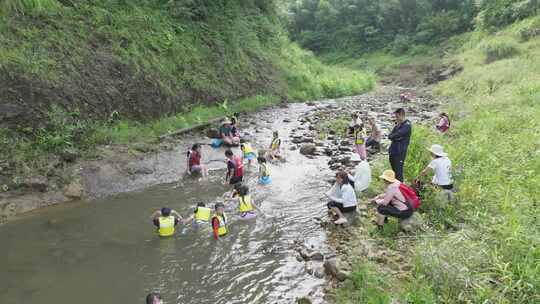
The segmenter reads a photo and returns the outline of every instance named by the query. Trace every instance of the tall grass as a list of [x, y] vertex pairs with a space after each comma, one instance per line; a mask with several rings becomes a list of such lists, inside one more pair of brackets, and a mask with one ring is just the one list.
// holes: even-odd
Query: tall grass
[[0, 15], [8, 16], [13, 15], [36, 15], [55, 12], [59, 7], [58, 1], [54, 0], [2, 0], [0, 3]]
[[[388, 288], [384, 290], [394, 298], [404, 299], [409, 303], [540, 303], [540, 221], [538, 216], [540, 156], [540, 38], [534, 37], [515, 45], [521, 50], [509, 59], [487, 64], [481, 43], [489, 43], [495, 39], [502, 41], [514, 41], [519, 35], [522, 22], [497, 33], [497, 39], [480, 32], [472, 35], [471, 39], [453, 59], [460, 61], [465, 68], [459, 76], [436, 87], [436, 93], [455, 97], [461, 101], [447, 106], [454, 120], [450, 133], [443, 136], [426, 127], [415, 127], [405, 170], [407, 178], [413, 178], [430, 159], [426, 148], [435, 142], [444, 146], [453, 162], [457, 189], [457, 204], [439, 204], [435, 192], [425, 192], [421, 213], [432, 229], [429, 237], [420, 232], [410, 239], [408, 246], [413, 254], [414, 269], [408, 274], [407, 282], [391, 281], [401, 288]], [[390, 236], [380, 235], [382, 241]]]

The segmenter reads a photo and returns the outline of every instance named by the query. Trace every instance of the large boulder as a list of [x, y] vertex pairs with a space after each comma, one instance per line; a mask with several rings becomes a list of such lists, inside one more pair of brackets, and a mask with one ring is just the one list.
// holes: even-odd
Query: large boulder
[[406, 232], [412, 232], [416, 231], [421, 230], [424, 222], [421, 216], [418, 212], [414, 212], [412, 216], [407, 219], [401, 220], [400, 220], [399, 224], [401, 229]]
[[313, 144], [305, 144], [301, 146], [300, 153], [304, 155], [314, 155], [317, 149], [315, 145]]

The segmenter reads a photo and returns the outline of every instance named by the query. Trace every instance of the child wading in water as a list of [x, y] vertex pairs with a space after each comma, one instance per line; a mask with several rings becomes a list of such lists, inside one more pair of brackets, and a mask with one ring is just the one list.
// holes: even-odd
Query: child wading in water
[[367, 159], [367, 154], [365, 142], [366, 134], [364, 129], [362, 125], [358, 124], [354, 126], [353, 136], [354, 134], [355, 148], [357, 153], [360, 157], [362, 161]]
[[256, 157], [255, 151], [249, 143], [242, 143], [240, 147], [241, 147], [242, 155], [243, 160], [248, 160], [248, 168], [250, 168], [252, 164]]
[[225, 207], [223, 203], [216, 203], [215, 206], [215, 213], [212, 218], [212, 221], [213, 235], [216, 240], [220, 237], [224, 237], [227, 233], [227, 221], [228, 223], [227, 217], [224, 211]]
[[280, 140], [278, 131], [274, 131], [273, 133], [273, 137], [272, 141], [270, 145], [270, 150], [268, 155], [271, 160], [281, 158], [280, 148], [281, 146], [281, 140]]
[[191, 149], [187, 153], [187, 162], [188, 160], [187, 169], [187, 173], [189, 174], [198, 173], [202, 175], [204, 177], [208, 175], [208, 168], [204, 165], [201, 164], [201, 160], [202, 156], [201, 151], [201, 145], [199, 144], [194, 144]]
[[261, 156], [257, 158], [259, 166], [259, 184], [266, 185], [270, 184], [271, 182], [270, 171], [265, 157]]
[[238, 197], [240, 217], [241, 220], [247, 220], [255, 218], [257, 214], [255, 210], [253, 202], [249, 194], [249, 189], [247, 186], [240, 184], [236, 184], [234, 188], [233, 197]]

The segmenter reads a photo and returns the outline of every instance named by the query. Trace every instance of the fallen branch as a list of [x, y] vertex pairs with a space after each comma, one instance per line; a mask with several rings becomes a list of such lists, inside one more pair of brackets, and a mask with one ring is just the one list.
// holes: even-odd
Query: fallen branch
[[176, 130], [172, 132], [162, 135], [158, 137], [160, 141], [170, 137], [181, 135], [186, 133], [190, 133], [190, 132], [203, 129], [207, 127], [212, 124], [218, 123], [224, 119], [224, 117], [219, 117], [210, 120], [206, 122], [198, 124], [188, 127]]

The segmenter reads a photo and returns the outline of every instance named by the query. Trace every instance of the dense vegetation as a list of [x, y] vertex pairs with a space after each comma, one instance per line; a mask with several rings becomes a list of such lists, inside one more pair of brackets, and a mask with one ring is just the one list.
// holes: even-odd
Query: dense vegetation
[[406, 52], [415, 44], [437, 44], [454, 35], [468, 31], [475, 27], [492, 30], [515, 21], [535, 14], [540, 5], [538, 0], [393, 0], [299, 0], [291, 4], [289, 14], [289, 29], [292, 38], [305, 47], [318, 52], [346, 51], [350, 54], [360, 51], [364, 52], [382, 49], [390, 50], [397, 54]]
[[249, 110], [287, 100], [303, 100], [354, 94], [373, 87], [373, 77], [367, 74], [323, 65], [311, 54], [290, 43], [279, 20], [275, 1], [218, 0], [214, 1], [186, 0], [163, 1], [145, 0], [5, 0], [0, 2], [0, 123], [0, 164], [15, 169], [33, 170], [35, 161], [43, 162], [43, 155], [52, 152], [85, 151], [99, 144], [155, 140], [158, 135], [234, 111]]

